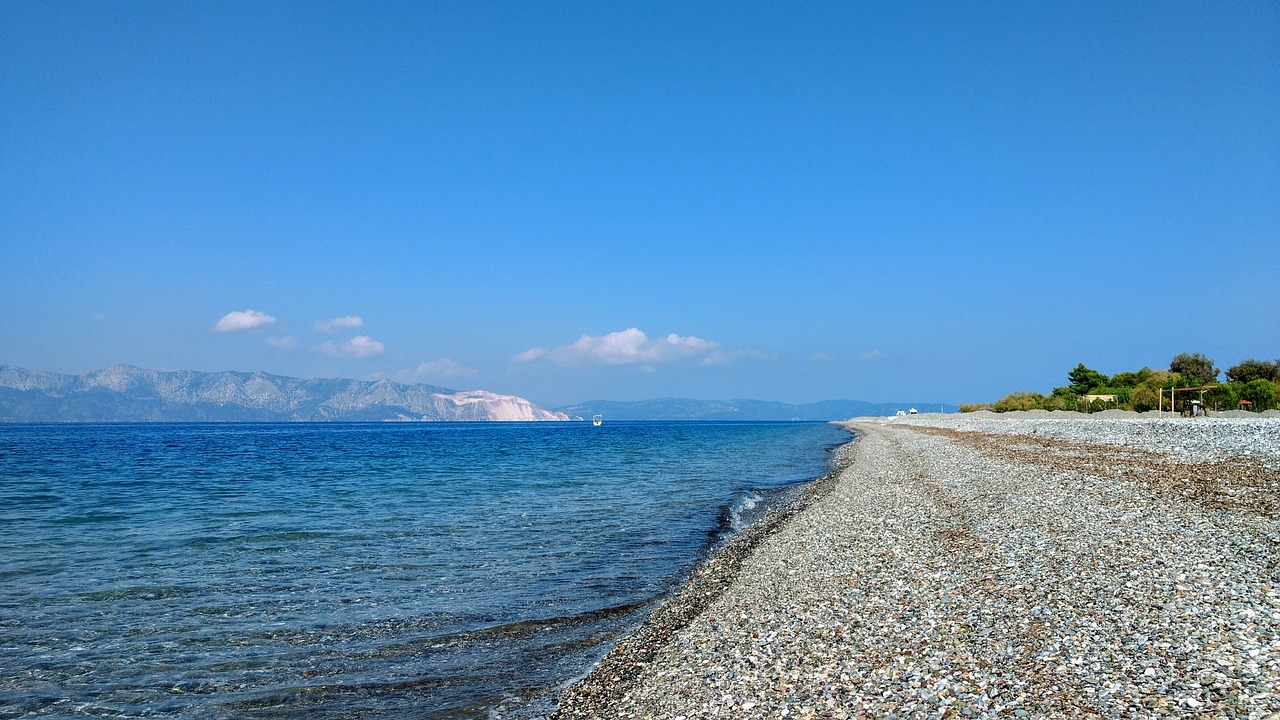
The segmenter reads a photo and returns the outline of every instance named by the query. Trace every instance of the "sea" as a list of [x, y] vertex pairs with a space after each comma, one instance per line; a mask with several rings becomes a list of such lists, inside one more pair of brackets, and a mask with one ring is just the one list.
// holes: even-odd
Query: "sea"
[[598, 428], [589, 423], [139, 424], [0, 425], [0, 718], [529, 718], [553, 710], [550, 693], [588, 672], [618, 639], [633, 629], [719, 543], [829, 469], [832, 449], [851, 439], [846, 430], [824, 423], [606, 422]]

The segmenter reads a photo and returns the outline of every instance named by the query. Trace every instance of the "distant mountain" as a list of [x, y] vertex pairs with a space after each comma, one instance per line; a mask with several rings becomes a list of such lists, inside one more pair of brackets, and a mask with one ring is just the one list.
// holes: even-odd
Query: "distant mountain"
[[835, 400], [806, 404], [793, 404], [745, 399], [724, 401], [709, 401], [681, 398], [662, 399], [626, 402], [598, 400], [560, 408], [556, 411], [585, 418], [601, 413], [609, 420], [674, 420], [819, 421], [840, 420], [854, 417], [894, 415], [899, 410], [906, 411], [913, 407], [923, 412], [943, 411], [958, 412], [958, 406], [933, 403], [874, 403], [851, 400]]
[[172, 371], [159, 371], [116, 365], [82, 375], [65, 375], [0, 365], [0, 422], [165, 422], [169, 421], [222, 422], [255, 421], [500, 421], [573, 420], [567, 414], [541, 409], [523, 398], [477, 390], [460, 392], [427, 384], [403, 385], [386, 380], [300, 379], [263, 373]]

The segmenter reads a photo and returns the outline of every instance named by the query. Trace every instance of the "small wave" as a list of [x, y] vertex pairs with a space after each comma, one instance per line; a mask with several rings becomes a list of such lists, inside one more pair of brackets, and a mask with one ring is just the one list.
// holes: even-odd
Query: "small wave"
[[117, 513], [91, 512], [80, 515], [72, 516], [55, 519], [52, 522], [59, 525], [76, 525], [89, 524], [108, 523], [124, 521], [130, 519], [129, 515]]
[[113, 602], [127, 600], [147, 600], [152, 601], [174, 599], [199, 594], [200, 590], [190, 587], [178, 585], [165, 585], [163, 586], [138, 586], [81, 593], [76, 596], [82, 600], [92, 602]]
[[775, 510], [788, 504], [796, 498], [808, 481], [802, 483], [767, 489], [748, 489], [740, 492], [722, 509], [717, 528], [712, 534], [712, 545], [716, 546], [749, 527]]
[[731, 505], [729, 513], [729, 528], [731, 532], [739, 532], [751, 522], [746, 519], [755, 516], [754, 512], [765, 498], [759, 493], [753, 490], [749, 490]]
[[629, 603], [587, 611], [574, 615], [522, 620], [455, 632], [431, 638], [430, 642], [437, 646], [470, 642], [497, 637], [512, 637], [532, 634], [546, 630], [568, 627], [589, 625], [616, 618], [622, 618], [643, 609], [648, 606], [649, 601]]

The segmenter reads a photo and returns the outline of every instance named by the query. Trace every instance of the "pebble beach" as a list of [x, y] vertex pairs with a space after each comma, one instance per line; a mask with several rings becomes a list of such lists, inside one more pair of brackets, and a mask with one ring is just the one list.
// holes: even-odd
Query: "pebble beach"
[[857, 419], [844, 423], [857, 437], [837, 451], [836, 469], [791, 506], [779, 509], [719, 550], [634, 633], [622, 640], [589, 675], [561, 692], [553, 718], [1145, 718], [1190, 717], [1280, 720], [1280, 418], [1150, 418], [976, 413]]

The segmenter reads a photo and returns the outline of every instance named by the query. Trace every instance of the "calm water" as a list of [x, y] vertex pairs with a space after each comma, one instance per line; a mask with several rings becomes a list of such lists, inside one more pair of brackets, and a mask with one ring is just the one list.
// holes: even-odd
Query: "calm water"
[[537, 696], [583, 672], [707, 551], [710, 542], [769, 497], [825, 472], [829, 448], [848, 439], [847, 432], [826, 424], [606, 423], [448, 424], [79, 425], [0, 426], [0, 718], [51, 716], [226, 718], [368, 717], [373, 718], [520, 717], [546, 709]]

